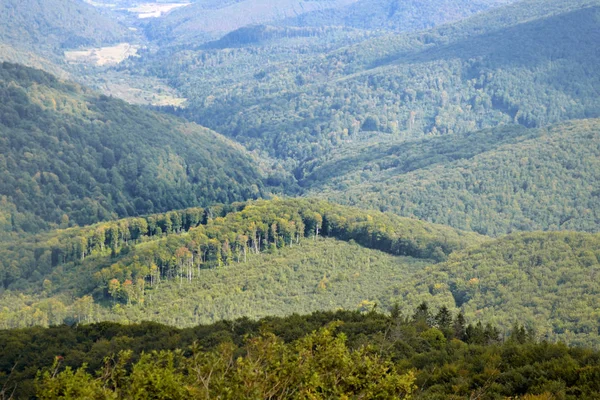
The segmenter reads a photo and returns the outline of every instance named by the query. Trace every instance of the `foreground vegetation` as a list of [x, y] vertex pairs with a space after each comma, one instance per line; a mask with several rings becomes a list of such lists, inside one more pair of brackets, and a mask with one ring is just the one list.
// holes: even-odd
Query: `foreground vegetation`
[[462, 315], [453, 315], [444, 307], [432, 311], [426, 304], [422, 304], [405, 317], [393, 308], [391, 314], [348, 312], [321, 312], [310, 315], [250, 320], [222, 321], [212, 325], [181, 329], [156, 324], [120, 325], [109, 323], [7, 331], [0, 331], [0, 383], [9, 391], [17, 385], [15, 398], [27, 398], [37, 392], [38, 398], [166, 398], [278, 398], [283, 399], [316, 398], [395, 398], [452, 399], [472, 398], [493, 399], [512, 397], [535, 399], [594, 399], [600, 389], [600, 353], [537, 340], [535, 333], [515, 324], [506, 335], [491, 325], [465, 325]]

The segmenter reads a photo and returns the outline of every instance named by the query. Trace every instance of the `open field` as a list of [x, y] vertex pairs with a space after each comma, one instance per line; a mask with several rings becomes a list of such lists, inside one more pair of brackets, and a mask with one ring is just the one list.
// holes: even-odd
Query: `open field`
[[132, 104], [162, 106], [171, 106], [180, 107], [184, 106], [186, 99], [178, 97], [171, 89], [166, 86], [156, 82], [156, 90], [133, 87], [126, 83], [108, 82], [102, 88], [103, 92], [126, 101]]
[[70, 51], [65, 51], [65, 58], [68, 63], [75, 63], [88, 64], [98, 66], [117, 64], [128, 58], [128, 57], [135, 56], [140, 47], [140, 46], [127, 43], [121, 43], [116, 45], [107, 47]]
[[141, 19], [152, 18], [158, 18], [174, 9], [187, 6], [191, 3], [159, 3], [161, 4], [153, 3], [143, 3], [127, 9], [128, 12], [135, 14]]

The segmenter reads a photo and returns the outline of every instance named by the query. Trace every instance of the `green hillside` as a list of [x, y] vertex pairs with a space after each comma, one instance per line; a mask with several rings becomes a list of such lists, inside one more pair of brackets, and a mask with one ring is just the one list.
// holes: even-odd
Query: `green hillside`
[[600, 400], [600, 0], [188, 0], [0, 0], [0, 399], [267, 399], [292, 400], [363, 399]]
[[279, 315], [342, 307], [372, 307], [375, 302], [391, 305], [392, 286], [429, 263], [444, 260], [451, 252], [485, 241], [484, 237], [393, 215], [364, 211], [313, 200], [272, 200], [169, 212], [165, 214], [107, 222], [94, 226], [55, 231], [3, 243], [0, 247], [0, 275], [4, 291], [1, 297], [0, 325], [5, 328], [72, 321], [118, 320], [125, 321], [157, 320], [181, 326], [244, 316], [262, 316], [272, 313]]
[[515, 234], [494, 240], [479, 235], [389, 214], [355, 209], [315, 200], [293, 200], [262, 201], [179, 211], [53, 232], [5, 243], [0, 246], [0, 264], [4, 290], [0, 300], [0, 327], [6, 328], [79, 322], [111, 321], [128, 322], [151, 320], [179, 326], [186, 326], [245, 316], [254, 318], [340, 308], [369, 310], [376, 306], [385, 309], [398, 302], [405, 313], [424, 301], [464, 312], [469, 322], [491, 322], [507, 330], [515, 322], [525, 323], [542, 338], [595, 346], [600, 345], [598, 331], [598, 289], [596, 275], [600, 269], [600, 235], [572, 232]]
[[[351, 142], [386, 135], [408, 138], [426, 135], [449, 135], [515, 123], [528, 127], [539, 127], [569, 119], [597, 117], [600, 113], [596, 99], [600, 84], [596, 66], [600, 36], [596, 28], [600, 5], [597, 0], [562, 1], [530, 0], [483, 13], [464, 21], [423, 32], [404, 35], [388, 35], [327, 52], [311, 52], [310, 45], [299, 46], [300, 56], [279, 58], [279, 48], [286, 54], [294, 52], [293, 47], [285, 47], [285, 40], [244, 49], [203, 50], [165, 53], [159, 58], [141, 59], [134, 68], [167, 78], [188, 100], [188, 107], [181, 113], [242, 143], [249, 148], [262, 150], [289, 163], [289, 169]], [[263, 62], [268, 54], [271, 63]]]
[[484, 244], [477, 248], [453, 254], [446, 263], [439, 264], [423, 275], [418, 290], [430, 289], [434, 297], [451, 298], [464, 311], [467, 318], [481, 318], [508, 329], [512, 323], [517, 322], [533, 327], [541, 338], [563, 341], [580, 345], [599, 345], [600, 303], [600, 288], [598, 276], [600, 272], [600, 235], [570, 232], [552, 233], [528, 233], [514, 234], [496, 241]]
[[131, 35], [127, 28], [119, 24], [115, 19], [101, 13], [94, 7], [80, 0], [0, 0], [0, 42], [20, 48], [31, 49], [47, 54], [51, 53], [58, 54], [64, 49], [113, 43], [123, 40]]
[[405, 31], [413, 31], [427, 28], [447, 22], [458, 20], [487, 9], [509, 3], [515, 0], [483, 0], [471, 1], [455, 0], [451, 1], [441, 0], [426, 2], [413, 1], [403, 2], [396, 0], [319, 0], [315, 1], [295, 0], [278, 1], [276, 5], [264, 0], [246, 0], [228, 1], [196, 0], [189, 6], [173, 11], [163, 18], [151, 22], [145, 30], [149, 37], [164, 43], [172, 41], [188, 46], [193, 39], [208, 38], [215, 35], [227, 33], [249, 25], [270, 23], [291, 26], [310, 26], [320, 28], [331, 26], [342, 26], [367, 30], [376, 30], [387, 29]]
[[326, 160], [318, 160], [306, 169], [306, 177], [301, 183], [310, 195], [317, 195], [336, 202], [378, 209], [495, 236], [515, 231], [558, 230], [600, 231], [600, 120], [592, 119], [556, 125], [543, 129], [528, 129], [517, 126], [508, 126], [478, 132], [400, 142], [385, 141], [371, 145], [360, 143], [328, 156]]
[[242, 200], [259, 196], [262, 188], [261, 176], [252, 158], [238, 145], [209, 130], [175, 118], [147, 111], [95, 93], [72, 83], [62, 82], [43, 72], [4, 62], [0, 67], [0, 173], [3, 177], [0, 183], [0, 235], [18, 234], [22, 232], [36, 232], [43, 229], [89, 224], [104, 220], [220, 202]]
[[[129, 299], [127, 284], [121, 284], [122, 292], [116, 295], [118, 301], [104, 301], [103, 306], [90, 304], [81, 320], [88, 322], [102, 320], [121, 322], [144, 321], [149, 320], [180, 327], [246, 317], [254, 319], [269, 316], [283, 316], [320, 310], [371, 310], [375, 305], [383, 310], [393, 304], [394, 292], [407, 278], [429, 265], [432, 261], [408, 257], [396, 256], [329, 238], [316, 240], [306, 240], [291, 248], [261, 255], [249, 255], [246, 262], [231, 262], [230, 266], [219, 268], [195, 270], [193, 279], [181, 282], [178, 278], [162, 281], [158, 286], [145, 288], [142, 296], [139, 286], [134, 288], [135, 293]], [[24, 321], [18, 320], [27, 316], [22, 310], [29, 301], [36, 299], [33, 308], [42, 309], [55, 301], [9, 295], [0, 302], [4, 305], [12, 304], [0, 320], [3, 327], [25, 326]], [[61, 315], [69, 320], [76, 316], [78, 304], [67, 304]], [[30, 316], [25, 320], [32, 324], [49, 324], [60, 323], [52, 313], [48, 319], [36, 320]], [[407, 304], [418, 304], [417, 300], [422, 297], [416, 294]]]

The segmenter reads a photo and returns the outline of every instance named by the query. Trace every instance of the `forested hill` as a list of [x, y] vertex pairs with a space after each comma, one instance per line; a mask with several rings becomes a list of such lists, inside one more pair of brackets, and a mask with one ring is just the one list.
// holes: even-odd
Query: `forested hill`
[[45, 72], [3, 62], [0, 66], [0, 202], [0, 236], [20, 232], [35, 232], [42, 229], [88, 224], [104, 220], [220, 202], [227, 202], [257, 197], [261, 192], [261, 176], [253, 160], [241, 147], [202, 127], [168, 116], [147, 111], [95, 93], [77, 85], [60, 81]]
[[421, 283], [417, 285], [421, 291], [430, 288], [432, 295], [447, 300], [451, 298], [461, 307], [467, 317], [486, 316], [486, 320], [503, 325], [506, 329], [511, 321], [517, 321], [535, 328], [539, 336], [551, 340], [559, 339], [573, 344], [600, 346], [600, 316], [597, 309], [600, 299], [600, 234], [591, 234], [571, 232], [536, 233], [513, 234], [465, 251], [452, 254], [447, 262], [435, 266], [421, 275]]
[[550, 230], [575, 230], [593, 232], [600, 232], [600, 120], [590, 119], [564, 123], [541, 129], [528, 129], [514, 125], [476, 132], [401, 142], [386, 141], [371, 145], [359, 143], [317, 161], [306, 169], [306, 177], [302, 182], [309, 195], [317, 195], [341, 203], [379, 209], [495, 236], [515, 231]]
[[320, 0], [316, 1], [298, 0], [279, 0], [275, 2], [263, 0], [199, 0], [194, 2], [189, 6], [175, 10], [165, 17], [150, 23], [145, 31], [151, 39], [163, 42], [175, 42], [180, 44], [189, 45], [199, 39], [226, 33], [248, 25], [262, 23], [283, 19], [314, 10], [333, 8], [353, 3], [357, 0]]
[[600, 347], [596, 305], [599, 301], [600, 234], [569, 232], [539, 232], [514, 234], [495, 240], [486, 237], [412, 219], [306, 199], [275, 199], [183, 210], [45, 233], [19, 240], [5, 241], [0, 245], [0, 275], [3, 287], [0, 296], [0, 328], [102, 321], [136, 322], [150, 320], [183, 327], [245, 316], [251, 318], [336, 309], [368, 311], [378, 306], [385, 309], [398, 302], [405, 313], [425, 301], [434, 306], [463, 311], [469, 322], [491, 322], [507, 331], [514, 322], [525, 323], [542, 338]]
[[61, 51], [61, 49], [82, 46], [90, 46], [116, 42], [132, 35], [126, 28], [111, 18], [102, 14], [94, 7], [80, 0], [0, 0], [0, 43], [5, 43], [17, 47], [32, 49], [44, 53]]
[[[600, 6], [599, 0], [560, 1], [531, 0], [496, 9], [462, 22], [415, 34], [385, 36], [327, 53], [307, 54], [271, 65], [259, 61], [261, 55], [270, 54], [276, 60], [279, 47], [273, 44], [238, 50], [205, 50], [162, 58], [170, 63], [157, 59], [139, 68], [173, 78], [171, 82], [189, 100], [185, 115], [250, 147], [265, 150], [271, 155], [300, 163], [321, 155], [352, 140], [387, 134], [403, 137], [462, 133], [510, 123], [531, 127], [542, 126], [568, 119], [600, 116], [597, 98], [600, 76], [597, 70], [600, 38], [597, 22]], [[231, 74], [237, 78], [235, 82], [220, 77]]]
[[381, 29], [406, 32], [426, 29], [435, 26], [462, 19], [491, 8], [514, 2], [517, 0], [462, 0], [442, 1], [438, 0], [430, 1], [412, 0], [408, 1], [398, 0], [359, 0], [347, 6], [309, 12], [296, 17], [287, 19], [281, 22], [285, 25], [298, 26], [342, 26], [370, 30], [381, 30]]
[[342, 26], [367, 30], [376, 30], [387, 29], [403, 31], [413, 31], [426, 28], [467, 17], [475, 13], [515, 1], [516, 0], [478, 0], [474, 1], [456, 0], [405, 1], [393, 0], [320, 0], [316, 1], [294, 0], [280, 0], [275, 3], [263, 0], [222, 1], [200, 0], [172, 12], [164, 18], [151, 22], [146, 30], [150, 37], [164, 42], [166, 38], [186, 46], [191, 40], [218, 34], [223, 34], [248, 25], [270, 23], [292, 26], [308, 26], [320, 28], [331, 26]]
[[[313, 200], [295, 199], [251, 202], [191, 209], [97, 224], [92, 226], [53, 231], [12, 241], [3, 241], [0, 247], [0, 327], [16, 327], [36, 324], [53, 324], [76, 320], [154, 320], [181, 326], [243, 316], [259, 317], [342, 307], [353, 308], [364, 301], [367, 309], [374, 299], [389, 306], [394, 287], [428, 263], [444, 260], [454, 251], [484, 242], [486, 238], [476, 234], [383, 213], [366, 211]], [[24, 309], [23, 300], [32, 306]]]

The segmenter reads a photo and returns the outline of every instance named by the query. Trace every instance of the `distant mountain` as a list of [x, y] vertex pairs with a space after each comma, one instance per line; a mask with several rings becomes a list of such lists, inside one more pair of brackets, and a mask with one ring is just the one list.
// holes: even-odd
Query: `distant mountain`
[[78, 85], [61, 81], [44, 72], [4, 62], [0, 67], [0, 171], [3, 178], [0, 183], [0, 235], [33, 232], [54, 227], [62, 227], [197, 205], [248, 199], [261, 195], [262, 178], [253, 160], [240, 146], [205, 128], [168, 116], [151, 112], [93, 92]]
[[101, 13], [94, 7], [80, 0], [0, 0], [0, 42], [17, 47], [47, 53], [56, 53], [66, 48], [75, 48], [81, 46], [94, 46], [121, 41], [132, 34], [126, 28], [113, 19]]
[[228, 0], [224, 1], [206, 0], [198, 0], [189, 6], [174, 10], [166, 16], [150, 23], [146, 31], [150, 38], [164, 42], [173, 41], [184, 44], [190, 45], [193, 40], [225, 34], [242, 27], [253, 24], [262, 24], [306, 13], [312, 11], [338, 7], [352, 3], [358, 0]]
[[407, 2], [398, 0], [258, 0], [233, 0], [227, 1], [199, 0], [188, 6], [174, 11], [162, 18], [150, 22], [147, 32], [152, 39], [164, 41], [173, 40], [181, 44], [196, 38], [205, 38], [227, 33], [248, 25], [272, 23], [282, 25], [312, 27], [342, 26], [370, 30], [388, 29], [402, 31], [410, 31], [428, 28], [447, 22], [454, 21], [487, 9], [516, 1], [514, 0], [478, 0], [474, 1], [456, 0], [438, 0], [432, 1], [412, 0]]
[[279, 39], [287, 39], [322, 36], [327, 33], [338, 30], [337, 28], [287, 27], [260, 24], [242, 27], [231, 32], [216, 40], [208, 42], [198, 48], [209, 50], [212, 49], [221, 49], [241, 47], [252, 45], [259, 45], [269, 41], [273, 41]]
[[166, 53], [141, 65], [142, 70], [150, 71], [168, 79], [189, 102], [183, 114], [254, 149], [260, 149], [275, 157], [293, 161], [298, 165], [322, 155], [349, 142], [389, 134], [404, 138], [463, 133], [505, 124], [517, 123], [526, 127], [539, 127], [566, 120], [600, 116], [600, 108], [597, 98], [600, 76], [596, 67], [599, 63], [600, 30], [596, 29], [600, 8], [599, 0], [558, 1], [529, 0], [480, 14], [470, 19], [424, 32], [402, 35], [391, 35], [365, 40], [357, 44], [328, 52], [310, 51], [315, 41], [282, 40], [239, 50], [206, 50]]
[[559, 124], [543, 129], [528, 129], [517, 126], [509, 126], [471, 133], [429, 138], [398, 143], [387, 141], [373, 145], [357, 144], [317, 162], [302, 183], [310, 195], [318, 195], [337, 202], [388, 211], [491, 235], [500, 235], [517, 230], [573, 230], [600, 232], [600, 120], [592, 119]]
[[518, 0], [438, 0], [434, 1], [420, 0], [359, 0], [347, 6], [313, 11], [283, 21], [283, 25], [320, 27], [325, 26], [342, 26], [370, 30], [388, 30], [405, 32], [426, 29], [446, 23], [456, 21], [497, 6], [513, 3]]

